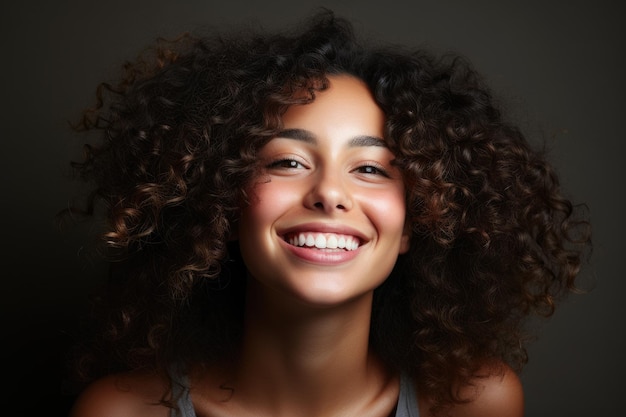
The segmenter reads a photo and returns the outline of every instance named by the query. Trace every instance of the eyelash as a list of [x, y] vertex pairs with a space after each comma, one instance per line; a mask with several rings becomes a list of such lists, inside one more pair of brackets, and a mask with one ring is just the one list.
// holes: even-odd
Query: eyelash
[[[363, 174], [370, 175], [381, 175], [387, 178], [390, 178], [389, 174], [383, 167], [378, 164], [370, 162], [369, 162], [365, 165], [360, 166], [355, 169], [355, 170]], [[366, 172], [364, 171], [369, 171], [371, 170], [374, 172]]]
[[266, 165], [266, 168], [271, 169], [292, 169], [305, 168], [304, 164], [292, 158], [283, 158], [271, 162]]

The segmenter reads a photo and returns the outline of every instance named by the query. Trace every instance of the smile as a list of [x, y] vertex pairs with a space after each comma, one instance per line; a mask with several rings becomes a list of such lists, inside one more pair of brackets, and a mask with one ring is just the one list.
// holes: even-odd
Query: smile
[[321, 249], [337, 249], [351, 251], [357, 250], [360, 244], [360, 239], [354, 236], [331, 233], [302, 232], [290, 234], [285, 237], [285, 241], [294, 246]]

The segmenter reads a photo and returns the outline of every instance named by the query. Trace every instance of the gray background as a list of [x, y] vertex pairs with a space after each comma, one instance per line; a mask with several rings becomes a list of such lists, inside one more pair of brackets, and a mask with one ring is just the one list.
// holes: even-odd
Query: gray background
[[72, 341], [77, 322], [86, 312], [87, 296], [102, 276], [102, 268], [82, 247], [87, 226], [58, 230], [52, 217], [77, 193], [76, 185], [67, 179], [68, 161], [78, 156], [83, 137], [70, 132], [67, 121], [76, 119], [81, 109], [92, 104], [97, 82], [114, 77], [124, 59], [131, 59], [157, 36], [172, 37], [182, 31], [249, 23], [269, 28], [294, 23], [321, 4], [352, 20], [358, 31], [386, 41], [426, 47], [437, 52], [455, 51], [468, 57], [485, 76], [508, 114], [534, 141], [545, 141], [562, 176], [565, 191], [576, 201], [588, 203], [594, 227], [594, 252], [591, 265], [583, 271], [583, 284], [595, 287], [588, 295], [571, 297], [549, 321], [537, 324], [540, 337], [531, 347], [529, 364], [523, 372], [528, 416], [556, 416], [623, 415], [618, 403], [625, 387], [624, 296], [626, 288], [618, 239], [626, 233], [624, 193], [624, 125], [626, 82], [624, 11], [619, 1], [459, 1], [339, 1], [316, 2], [231, 0], [145, 1], [108, 1], [72, 0], [4, 5], [0, 16], [0, 92], [2, 99], [0, 140], [2, 193], [1, 286], [2, 343], [4, 351], [5, 379], [13, 382], [8, 395], [9, 405], [45, 410], [62, 416], [72, 399], [70, 387], [64, 385], [61, 371], [64, 352]]

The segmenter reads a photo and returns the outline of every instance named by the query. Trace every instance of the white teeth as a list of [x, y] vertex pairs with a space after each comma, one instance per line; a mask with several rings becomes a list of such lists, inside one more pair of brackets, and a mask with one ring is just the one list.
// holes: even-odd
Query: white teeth
[[350, 251], [358, 249], [360, 242], [358, 238], [351, 236], [333, 234], [333, 233], [299, 233], [296, 235], [292, 235], [287, 239], [289, 243], [295, 246], [299, 246], [314, 247], [320, 249], [344, 249]]

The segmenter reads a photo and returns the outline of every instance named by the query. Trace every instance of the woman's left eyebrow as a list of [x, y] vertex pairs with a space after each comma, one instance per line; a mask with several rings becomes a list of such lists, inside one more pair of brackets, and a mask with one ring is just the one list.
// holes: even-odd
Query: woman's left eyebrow
[[348, 144], [349, 147], [365, 147], [370, 146], [387, 147], [387, 145], [383, 139], [379, 137], [377, 137], [366, 135], [360, 135], [362, 136], [357, 136], [351, 139]]

